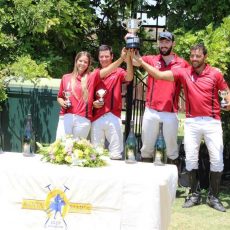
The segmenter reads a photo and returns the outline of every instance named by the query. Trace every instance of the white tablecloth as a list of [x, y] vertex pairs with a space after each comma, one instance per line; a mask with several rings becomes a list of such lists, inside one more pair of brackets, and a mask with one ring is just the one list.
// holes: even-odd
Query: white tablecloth
[[[63, 218], [65, 222], [65, 229], [72, 230], [142, 230], [167, 229], [170, 221], [171, 209], [172, 204], [175, 198], [177, 183], [177, 171], [176, 167], [172, 165], [158, 166], [148, 163], [127, 164], [123, 161], [109, 161], [109, 166], [98, 168], [84, 168], [73, 166], [61, 165], [57, 165], [46, 163], [40, 161], [40, 156], [30, 157], [25, 157], [20, 153], [4, 153], [0, 155], [0, 229], [9, 230], [13, 229], [22, 230], [35, 230], [48, 229], [63, 229], [63, 226], [49, 227], [45, 223], [47, 220], [47, 212], [43, 210], [22, 209], [22, 200], [41, 201], [47, 200], [47, 196], [52, 196], [52, 192], [56, 189], [64, 192], [66, 197], [70, 203], [86, 203], [92, 205], [92, 210], [90, 214], [71, 212], [67, 212]], [[55, 215], [50, 213], [52, 219]]]

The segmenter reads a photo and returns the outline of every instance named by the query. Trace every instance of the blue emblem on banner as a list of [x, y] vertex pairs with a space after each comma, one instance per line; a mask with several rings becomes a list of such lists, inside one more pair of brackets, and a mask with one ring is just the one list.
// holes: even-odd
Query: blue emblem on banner
[[47, 219], [45, 223], [45, 228], [48, 229], [67, 229], [67, 225], [64, 219], [65, 215], [68, 213], [69, 207], [69, 202], [65, 194], [66, 190], [68, 190], [70, 189], [65, 186], [64, 187], [64, 191], [63, 191], [59, 189], [55, 189], [51, 190], [50, 187], [52, 185], [49, 185], [45, 187], [49, 189], [49, 192], [45, 201], [45, 208], [47, 215]]

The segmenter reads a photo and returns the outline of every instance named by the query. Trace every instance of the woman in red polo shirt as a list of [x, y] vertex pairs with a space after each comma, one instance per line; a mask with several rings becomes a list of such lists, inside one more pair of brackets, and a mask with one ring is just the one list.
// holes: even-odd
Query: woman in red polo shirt
[[97, 69], [90, 74], [91, 61], [91, 57], [89, 53], [85, 51], [80, 52], [76, 55], [74, 69], [72, 73], [66, 74], [62, 77], [57, 100], [61, 106], [59, 123], [58, 125], [56, 137], [61, 138], [67, 135], [72, 135], [76, 139], [83, 138], [87, 138], [90, 130], [91, 125], [92, 113], [92, 109], [94, 93], [94, 89], [100, 81], [100, 79], [104, 77], [117, 67], [122, 63], [126, 56], [126, 49], [122, 49], [121, 57], [106, 68], [102, 70]]

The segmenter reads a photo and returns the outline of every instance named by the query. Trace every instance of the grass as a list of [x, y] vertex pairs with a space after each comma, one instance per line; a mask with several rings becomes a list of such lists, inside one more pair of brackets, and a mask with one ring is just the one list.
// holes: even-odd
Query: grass
[[[228, 178], [228, 181], [223, 181], [220, 194], [220, 199], [227, 211], [225, 212], [219, 212], [214, 209], [209, 207], [206, 203], [207, 191], [202, 189], [202, 204], [191, 208], [181, 208], [184, 202], [188, 192], [188, 189], [181, 187], [177, 189], [177, 195], [172, 208], [172, 212], [170, 225], [168, 230], [225, 230], [230, 229], [230, 183]], [[179, 121], [178, 140], [182, 140], [184, 135], [184, 115], [179, 113]]]
[[191, 208], [182, 208], [185, 198], [188, 192], [186, 188], [178, 188], [177, 192], [177, 196], [175, 200], [173, 205], [170, 225], [169, 230], [225, 230], [230, 229], [230, 184], [227, 185], [221, 188], [220, 198], [223, 204], [227, 211], [228, 212], [220, 212], [206, 205], [207, 190], [202, 190], [202, 204]]

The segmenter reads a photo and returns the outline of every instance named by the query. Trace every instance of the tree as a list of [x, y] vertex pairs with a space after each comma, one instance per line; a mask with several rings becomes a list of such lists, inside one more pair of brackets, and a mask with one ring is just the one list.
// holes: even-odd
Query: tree
[[89, 7], [90, 0], [0, 0], [0, 69], [1, 78], [0, 83], [0, 101], [6, 99], [5, 88], [10, 76], [21, 77], [22, 80], [27, 79], [33, 79], [50, 76], [55, 77], [60, 77], [63, 73], [71, 70], [75, 53], [83, 49], [90, 50], [90, 46], [93, 46], [95, 41], [92, 37], [96, 17], [93, 9]]
[[230, 16], [224, 18], [219, 27], [215, 28], [212, 23], [208, 25], [205, 29], [196, 31], [197, 32], [190, 31], [186, 32], [182, 29], [175, 30], [176, 40], [176, 44], [175, 51], [188, 60], [189, 58], [190, 48], [192, 44], [203, 42], [208, 50], [208, 62], [213, 66], [217, 67], [224, 73], [226, 78], [230, 83], [230, 24]]
[[167, 27], [170, 31], [174, 31], [175, 29], [182, 28], [186, 31], [192, 30], [195, 31], [201, 29], [203, 29], [212, 22], [213, 22], [214, 27], [219, 26], [223, 18], [228, 16], [230, 11], [230, 7], [229, 0], [198, 0], [200, 1], [194, 0], [157, 0], [155, 5], [149, 5], [148, 2], [143, 0], [144, 9], [148, 12], [148, 17], [165, 16], [167, 17]]

